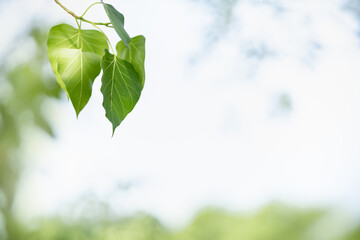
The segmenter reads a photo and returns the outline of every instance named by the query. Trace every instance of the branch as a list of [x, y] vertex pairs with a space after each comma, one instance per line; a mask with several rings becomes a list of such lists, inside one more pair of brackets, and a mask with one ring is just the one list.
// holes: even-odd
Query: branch
[[68, 13], [76, 19], [89, 23], [93, 25], [103, 25], [107, 27], [112, 27], [108, 25], [112, 24], [110, 23], [112, 22], [107, 23], [95, 22], [90, 21], [86, 19], [85, 19], [81, 16], [76, 15], [76, 14], [67, 8], [57, 0], [54, 0], [56, 3]]
[[78, 19], [81, 18], [74, 13], [68, 9], [57, 0], [55, 0], [56, 3], [67, 12], [75, 18]]

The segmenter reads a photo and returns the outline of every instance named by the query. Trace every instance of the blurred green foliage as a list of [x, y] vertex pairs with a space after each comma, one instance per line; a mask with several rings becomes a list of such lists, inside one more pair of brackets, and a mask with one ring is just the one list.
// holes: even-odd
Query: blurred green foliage
[[[56, 98], [60, 98], [60, 90], [54, 78], [50, 73], [46, 53], [46, 32], [39, 28], [34, 26], [26, 36], [21, 37], [18, 41], [14, 41], [14, 46], [9, 46], [8, 51], [0, 63], [0, 212], [4, 221], [0, 221], [0, 226], [4, 224], [8, 239], [22, 239], [17, 237], [20, 231], [16, 221], [13, 216], [12, 210], [17, 184], [22, 168], [22, 160], [19, 156], [19, 150], [23, 143], [24, 134], [29, 128], [37, 127], [54, 137], [54, 133], [44, 111], [44, 103], [51, 97]], [[0, 233], [0, 239], [5, 238], [5, 234]]]
[[190, 225], [181, 230], [171, 230], [165, 227], [158, 221], [154, 218], [145, 214], [139, 214], [131, 217], [119, 219], [105, 220], [98, 219], [92, 222], [81, 220], [73, 222], [57, 218], [40, 220], [34, 229], [24, 232], [21, 239], [38, 240], [123, 240], [232, 240], [240, 239], [249, 240], [359, 240], [360, 227], [354, 229], [338, 236], [333, 236], [328, 234], [322, 235], [317, 232], [333, 232], [330, 226], [324, 226], [320, 228], [318, 223], [327, 218], [327, 212], [320, 210], [309, 210], [299, 209], [280, 204], [271, 204], [256, 213], [248, 214], [231, 213], [224, 210], [213, 208], [206, 209], [197, 214], [197, 215]]

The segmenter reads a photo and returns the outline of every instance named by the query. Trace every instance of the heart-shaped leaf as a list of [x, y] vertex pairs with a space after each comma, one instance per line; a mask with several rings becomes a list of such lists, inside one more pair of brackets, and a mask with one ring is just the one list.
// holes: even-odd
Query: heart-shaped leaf
[[117, 46], [116, 47], [117, 51], [117, 55], [121, 58], [131, 63], [132, 64], [139, 75], [143, 85], [144, 85], [145, 79], [145, 70], [144, 66], [145, 56], [145, 37], [141, 35], [140, 35], [133, 38], [132, 39], [128, 47], [127, 47], [123, 41], [118, 42]]
[[143, 86], [139, 76], [132, 64], [112, 54], [106, 49], [101, 64], [103, 71], [101, 91], [103, 95], [103, 106], [106, 112], [106, 116], [112, 124], [113, 128], [113, 133], [117, 127], [133, 109], [140, 97]]
[[110, 4], [106, 4], [101, 0], [101, 1], [103, 4], [105, 10], [109, 18], [109, 19], [118, 35], [124, 42], [126, 46], [128, 46], [131, 40], [131, 39], [128, 34], [124, 28], [124, 15], [119, 12]]
[[50, 29], [47, 45], [48, 47], [48, 56], [52, 66], [52, 68], [61, 87], [65, 90], [73, 105], [78, 117], [78, 115], [88, 102], [92, 92], [92, 86], [95, 79], [99, 74], [101, 69], [100, 63], [101, 59], [104, 54], [104, 49], [108, 47], [106, 36], [102, 33], [96, 30], [84, 30], [76, 29], [69, 25], [65, 24], [60, 24]]

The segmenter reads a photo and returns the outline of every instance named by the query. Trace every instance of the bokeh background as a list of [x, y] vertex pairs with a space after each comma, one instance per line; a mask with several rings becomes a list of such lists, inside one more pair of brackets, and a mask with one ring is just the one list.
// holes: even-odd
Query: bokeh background
[[[51, 0], [0, 0], [0, 21], [2, 25], [0, 44], [0, 240], [100, 239], [157, 240], [164, 239], [191, 240], [231, 240], [236, 239], [259, 240], [307, 239], [312, 240], [359, 240], [360, 234], [360, 0], [202, 0], [142, 1], [138, 0], [108, 1], [125, 15], [125, 26], [131, 37], [141, 34], [146, 36], [146, 82], [140, 101], [111, 138], [112, 130], [101, 104], [100, 79], [96, 79], [90, 101], [77, 120], [71, 104], [56, 83], [46, 56], [46, 37], [51, 26], [63, 22], [76, 26], [74, 19]], [[95, 0], [61, 0], [63, 4], [79, 15]], [[99, 4], [88, 11], [87, 19], [106, 22], [106, 15]], [[104, 28], [114, 46], [118, 40], [116, 33]]]

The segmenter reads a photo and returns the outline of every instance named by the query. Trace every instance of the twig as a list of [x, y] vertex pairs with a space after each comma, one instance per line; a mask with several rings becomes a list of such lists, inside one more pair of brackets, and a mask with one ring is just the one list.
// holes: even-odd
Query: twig
[[95, 22], [90, 21], [86, 19], [85, 19], [81, 16], [76, 15], [76, 14], [67, 8], [57, 0], [54, 0], [56, 3], [68, 13], [74, 17], [76, 19], [89, 23], [93, 25], [103, 25], [107, 27], [113, 27], [109, 25], [112, 23], [111, 22], [107, 23]]

